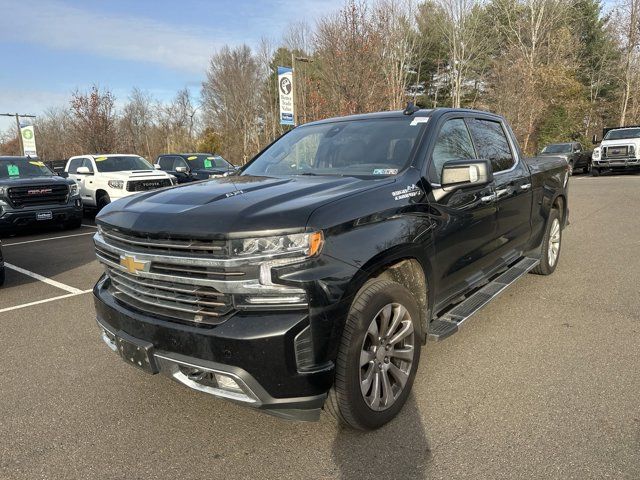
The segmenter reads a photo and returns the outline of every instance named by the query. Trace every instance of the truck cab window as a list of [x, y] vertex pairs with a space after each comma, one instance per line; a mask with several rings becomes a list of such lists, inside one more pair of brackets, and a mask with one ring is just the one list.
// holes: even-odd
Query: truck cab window
[[81, 166], [82, 166], [83, 159], [81, 158], [77, 158], [70, 161], [69, 166], [68, 173], [72, 174], [76, 174], [77, 172], [77, 168]]
[[473, 159], [476, 157], [470, 135], [463, 119], [453, 119], [445, 122], [438, 134], [432, 155], [431, 170], [432, 168], [432, 178], [436, 178], [439, 183], [443, 164], [450, 160]]
[[505, 133], [500, 122], [481, 119], [471, 119], [469, 122], [469, 127], [480, 159], [490, 160], [494, 173], [510, 169], [515, 163], [514, 157], [510, 147]]

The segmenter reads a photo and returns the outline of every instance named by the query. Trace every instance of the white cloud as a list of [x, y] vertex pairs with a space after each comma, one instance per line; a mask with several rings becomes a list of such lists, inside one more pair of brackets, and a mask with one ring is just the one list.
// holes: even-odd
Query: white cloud
[[174, 26], [144, 18], [100, 13], [74, 7], [55, 1], [44, 1], [22, 0], [18, 2], [10, 0], [0, 0], [0, 36], [13, 41], [18, 31], [20, 41], [59, 49], [84, 52], [112, 58], [148, 62], [196, 73], [204, 71], [211, 54], [217, 46], [212, 39], [182, 32]]

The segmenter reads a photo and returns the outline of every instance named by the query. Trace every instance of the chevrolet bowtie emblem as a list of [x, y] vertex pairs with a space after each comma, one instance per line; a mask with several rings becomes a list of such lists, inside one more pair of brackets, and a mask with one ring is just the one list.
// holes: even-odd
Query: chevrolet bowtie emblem
[[149, 262], [143, 262], [137, 261], [134, 256], [124, 255], [126, 256], [121, 256], [120, 265], [126, 268], [129, 273], [137, 275], [139, 271], [144, 271], [146, 266]]

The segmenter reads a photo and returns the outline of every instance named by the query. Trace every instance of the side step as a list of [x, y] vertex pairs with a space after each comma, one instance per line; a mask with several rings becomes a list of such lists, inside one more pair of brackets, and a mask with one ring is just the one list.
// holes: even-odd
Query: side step
[[431, 322], [429, 328], [428, 339], [437, 341], [443, 340], [457, 332], [461, 325], [474, 314], [494, 299], [509, 286], [538, 265], [539, 259], [525, 257], [489, 283], [446, 312], [440, 317]]

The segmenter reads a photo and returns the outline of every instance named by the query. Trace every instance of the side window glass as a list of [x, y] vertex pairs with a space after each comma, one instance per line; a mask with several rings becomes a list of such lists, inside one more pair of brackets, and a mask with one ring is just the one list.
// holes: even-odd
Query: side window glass
[[172, 170], [173, 162], [173, 158], [171, 157], [161, 157], [158, 163], [159, 163], [161, 169], [166, 171], [168, 170]]
[[76, 174], [77, 173], [77, 169], [80, 165], [81, 167], [82, 159], [73, 159], [69, 164], [69, 168], [68, 173]]
[[173, 165], [173, 170], [174, 170], [179, 167], [187, 167], [189, 170], [187, 162], [181, 157], [172, 157], [175, 159]]
[[439, 183], [443, 165], [448, 161], [453, 160], [472, 159], [476, 156], [468, 130], [463, 119], [453, 119], [445, 122], [440, 130], [436, 139], [432, 156], [431, 166], [433, 178], [436, 178]]
[[87, 167], [91, 173], [94, 173], [94, 169], [91, 160], [87, 158], [84, 158], [82, 162], [82, 166]]
[[490, 160], [494, 173], [509, 169], [514, 165], [515, 161], [508, 141], [502, 126], [499, 122], [480, 119], [470, 119], [469, 125], [474, 142], [480, 159]]

